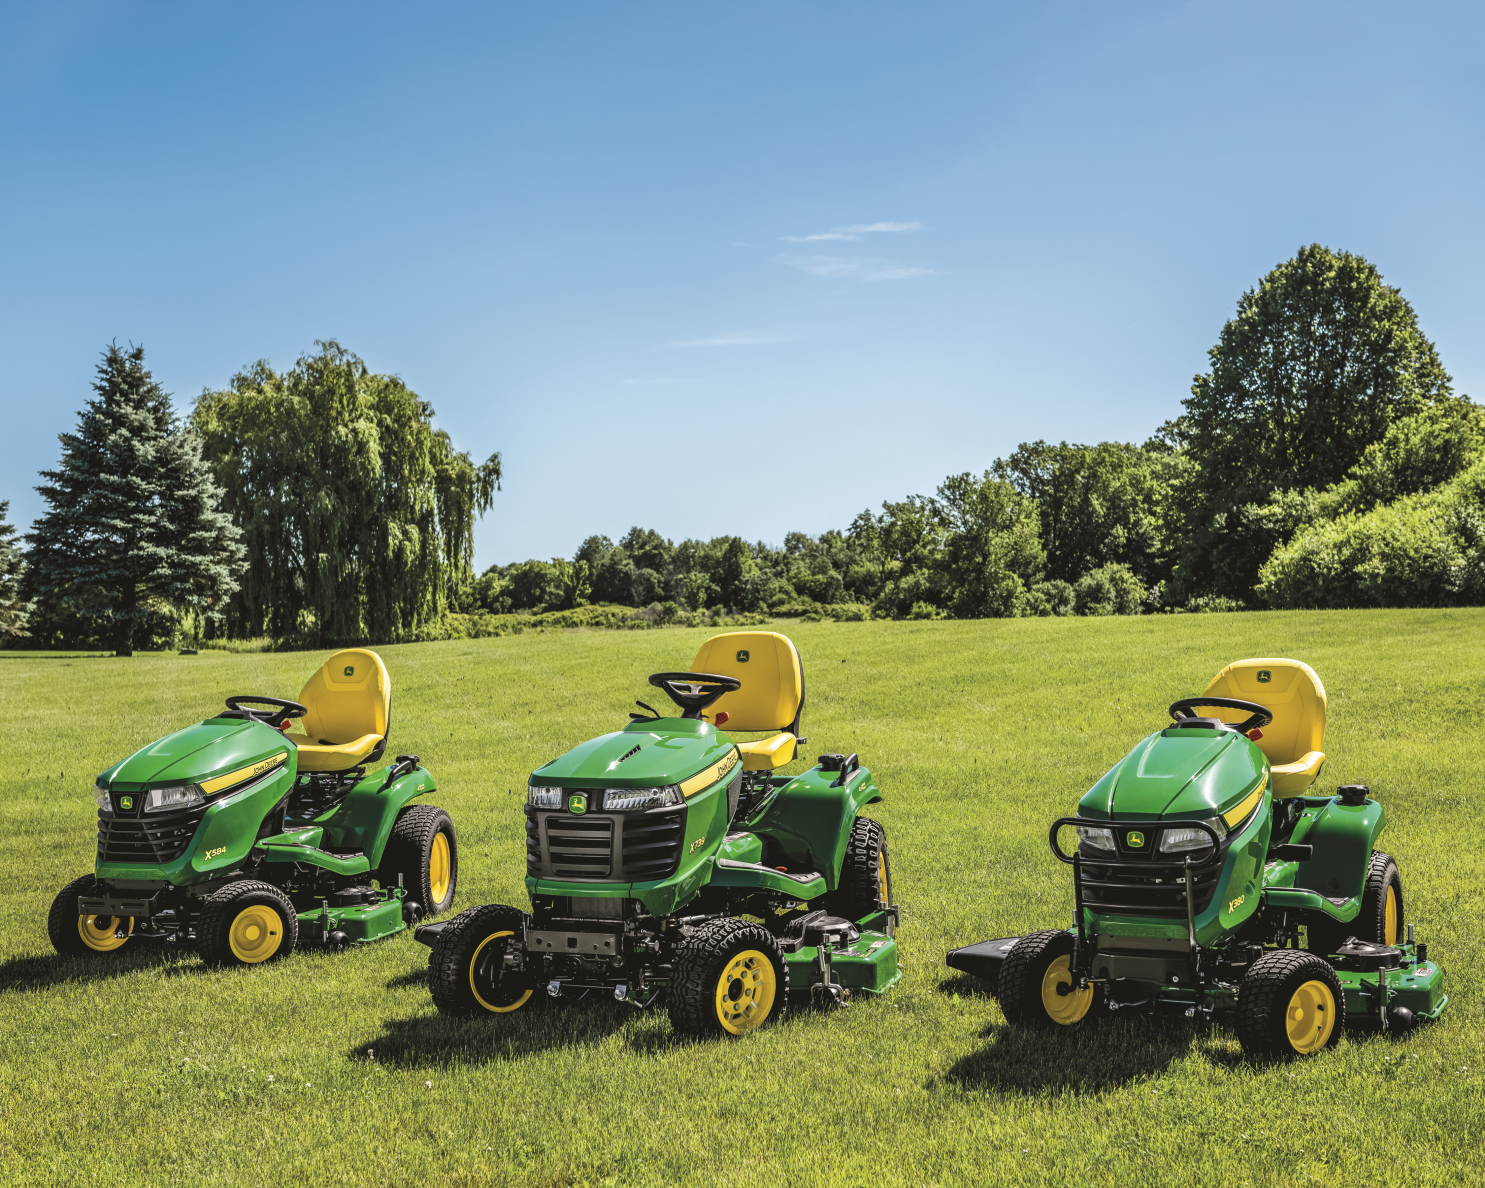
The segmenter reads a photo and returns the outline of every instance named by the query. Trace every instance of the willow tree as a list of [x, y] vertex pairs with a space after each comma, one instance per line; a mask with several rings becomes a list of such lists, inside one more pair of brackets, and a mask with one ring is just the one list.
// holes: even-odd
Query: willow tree
[[373, 374], [360, 359], [331, 340], [280, 375], [262, 360], [232, 378], [226, 390], [202, 393], [194, 409], [193, 421], [224, 493], [222, 508], [240, 528], [250, 566], [228, 610], [229, 629], [244, 634], [305, 635], [323, 642], [388, 642], [406, 638], [443, 615], [456, 595], [472, 580], [473, 523], [491, 504], [502, 474], [498, 452], [478, 466], [431, 423], [433, 408], [396, 377]]

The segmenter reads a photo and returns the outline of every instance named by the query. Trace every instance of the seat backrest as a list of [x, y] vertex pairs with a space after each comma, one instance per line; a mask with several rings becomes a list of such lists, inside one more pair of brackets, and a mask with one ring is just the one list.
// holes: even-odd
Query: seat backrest
[[706, 716], [713, 720], [720, 711], [730, 715], [725, 727], [728, 731], [787, 731], [796, 734], [804, 700], [804, 684], [799, 653], [790, 639], [778, 632], [725, 632], [706, 641], [697, 654], [690, 671], [737, 677], [742, 683], [740, 688], [723, 696], [711, 706]]
[[387, 735], [390, 719], [391, 681], [381, 658], [374, 651], [353, 648], [340, 651], [330, 657], [303, 687], [298, 700], [309, 709], [303, 720], [303, 730], [313, 741], [325, 740], [334, 744], [350, 742], [369, 734]]
[[[1251, 701], [1263, 705], [1274, 713], [1274, 722], [1262, 728], [1263, 736], [1257, 744], [1272, 764], [1278, 766], [1294, 762], [1310, 751], [1323, 752], [1327, 699], [1323, 685], [1314, 670], [1300, 661], [1284, 658], [1255, 658], [1237, 661], [1222, 669], [1206, 688], [1205, 694]], [[1241, 721], [1249, 716], [1241, 710], [1202, 709], [1203, 714], [1229, 722]]]

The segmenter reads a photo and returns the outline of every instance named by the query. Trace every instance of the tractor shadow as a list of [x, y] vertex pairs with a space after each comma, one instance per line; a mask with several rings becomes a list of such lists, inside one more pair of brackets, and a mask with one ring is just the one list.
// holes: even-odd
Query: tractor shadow
[[[1096, 1027], [1058, 1032], [1031, 1031], [996, 1022], [981, 1034], [991, 1042], [957, 1061], [937, 1082], [963, 1090], [1007, 1092], [1041, 1096], [1051, 1093], [1094, 1095], [1163, 1073], [1176, 1063], [1192, 1055], [1195, 1030], [1189, 1023], [1135, 1018], [1101, 1019]], [[1201, 1044], [1203, 1058], [1218, 1063], [1228, 1063], [1226, 1052], [1211, 1051]]]
[[[510, 1016], [457, 1019], [435, 1014], [385, 1022], [380, 1035], [346, 1053], [351, 1060], [370, 1060], [385, 1067], [411, 1069], [512, 1061], [554, 1050], [599, 1042], [636, 1020], [635, 1009], [607, 1003], [552, 1004], [534, 1001]], [[406, 986], [423, 979], [410, 974], [392, 981]]]
[[131, 952], [121, 952], [91, 957], [54, 955], [10, 958], [0, 963], [0, 995], [38, 991], [65, 984], [104, 982], [146, 971], [163, 972], [168, 976], [200, 975], [212, 972], [191, 954], [144, 948]]

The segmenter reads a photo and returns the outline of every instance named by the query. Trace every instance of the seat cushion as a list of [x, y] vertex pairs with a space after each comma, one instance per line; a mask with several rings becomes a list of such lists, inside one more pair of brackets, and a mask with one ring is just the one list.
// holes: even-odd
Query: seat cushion
[[785, 765], [794, 760], [797, 747], [797, 739], [791, 733], [781, 733], [767, 738], [750, 742], [739, 743], [738, 747], [743, 759], [744, 771], [771, 770]]
[[1271, 766], [1272, 778], [1272, 793], [1276, 799], [1302, 794], [1310, 788], [1318, 777], [1326, 756], [1323, 752], [1311, 751], [1291, 763]]
[[384, 737], [379, 734], [367, 734], [351, 742], [331, 745], [312, 743], [308, 737], [285, 734], [286, 738], [296, 743], [298, 750], [298, 771], [303, 772], [331, 772], [345, 770], [356, 766], [367, 759]]

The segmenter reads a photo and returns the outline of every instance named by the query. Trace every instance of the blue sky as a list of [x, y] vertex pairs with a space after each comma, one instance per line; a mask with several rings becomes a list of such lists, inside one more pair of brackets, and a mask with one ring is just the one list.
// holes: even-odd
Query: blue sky
[[932, 489], [949, 473], [981, 470], [1024, 440], [1143, 440], [1178, 407], [1242, 291], [1307, 241], [1363, 253], [1412, 301], [1460, 391], [1485, 398], [1481, 11], [1477, 6], [1350, 4], [915, 4], [73, 4], [0, 6], [0, 376], [0, 495], [23, 526], [40, 511], [35, 470], [54, 463], [107, 341], [135, 341], [180, 408], [258, 357], [282, 368], [331, 337], [430, 399], [460, 449], [505, 455], [507, 484], [476, 532], [478, 564], [570, 554], [590, 531], [617, 537], [636, 522], [675, 538], [732, 534], [779, 543], [787, 531], [842, 527], [862, 508]]

